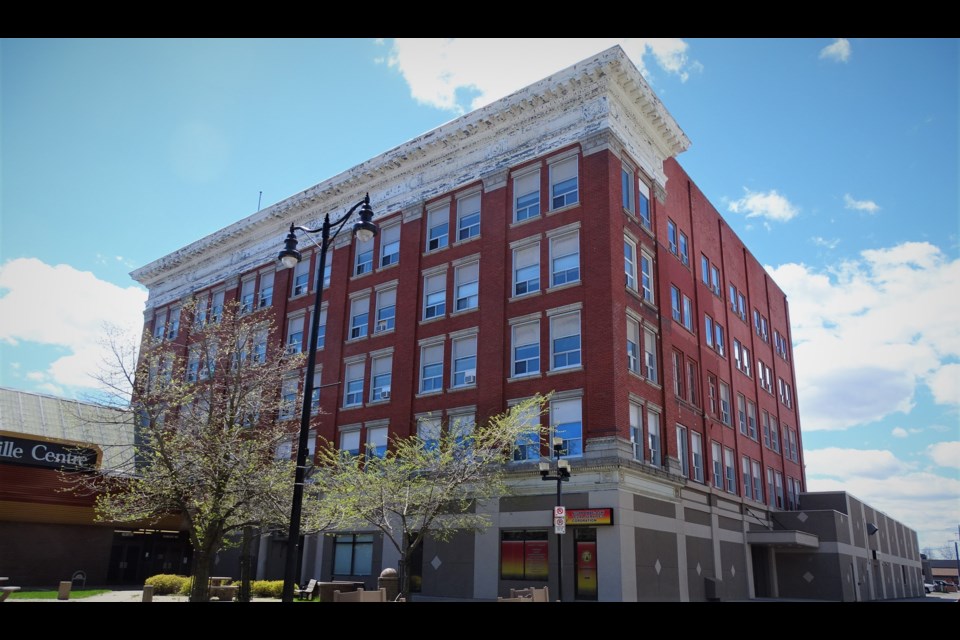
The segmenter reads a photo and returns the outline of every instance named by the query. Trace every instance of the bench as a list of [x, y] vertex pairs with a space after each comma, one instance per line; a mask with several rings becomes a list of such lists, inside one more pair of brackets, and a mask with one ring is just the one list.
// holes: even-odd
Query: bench
[[304, 588], [294, 590], [300, 600], [312, 600], [314, 596], [315, 591], [317, 591], [317, 579], [311, 579]]
[[547, 586], [540, 588], [533, 587], [522, 589], [510, 589], [510, 598], [528, 598], [535, 602], [549, 602], [549, 591]]
[[342, 592], [339, 590], [333, 590], [333, 602], [386, 602], [386, 588], [381, 588], [374, 591], [367, 591], [360, 588], [355, 591], [349, 592]]
[[211, 586], [209, 589], [209, 596], [218, 598], [221, 601], [233, 601], [239, 590], [239, 585], [221, 585], [219, 586]]
[[5, 586], [0, 588], [0, 602], [5, 600], [13, 593], [20, 590], [20, 587], [16, 586]]

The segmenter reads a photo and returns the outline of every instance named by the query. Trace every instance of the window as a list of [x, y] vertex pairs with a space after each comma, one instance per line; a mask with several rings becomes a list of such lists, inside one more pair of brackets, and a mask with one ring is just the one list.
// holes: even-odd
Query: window
[[475, 414], [471, 412], [452, 415], [448, 415], [448, 429], [455, 439], [455, 443], [458, 448], [468, 448], [472, 447], [473, 441], [472, 435], [476, 424]]
[[626, 278], [626, 286], [635, 291], [637, 290], [636, 253], [636, 248], [633, 242], [626, 238], [624, 240], [624, 267]]
[[[328, 251], [324, 263], [324, 273], [323, 288], [325, 289], [330, 286], [331, 280], [333, 256], [332, 251]], [[319, 275], [319, 260], [318, 260], [316, 269]], [[315, 277], [314, 281], [316, 281]]]
[[425, 277], [424, 286], [424, 320], [438, 317], [443, 317], [445, 315], [446, 283], [446, 272], [443, 272]]
[[222, 316], [225, 292], [220, 291], [213, 294], [210, 315], [210, 322], [215, 323], [219, 323]]
[[318, 350], [324, 347], [325, 341], [325, 333], [327, 317], [327, 310], [325, 307], [321, 309], [318, 326], [317, 347]]
[[677, 351], [672, 351], [673, 379], [674, 394], [680, 398], [684, 398], [685, 394], [683, 374], [683, 356]]
[[199, 379], [203, 380], [213, 376], [216, 368], [216, 360], [217, 344], [208, 344], [206, 348], [206, 352], [203, 364], [199, 371]]
[[351, 318], [349, 339], [353, 340], [367, 336], [369, 320], [369, 296], [362, 296], [351, 301], [351, 307], [350, 316]]
[[306, 257], [298, 262], [294, 270], [292, 289], [292, 296], [294, 297], [303, 295], [307, 293], [309, 288], [310, 259]]
[[288, 320], [286, 348], [286, 353], [291, 354], [295, 354], [300, 353], [303, 349], [303, 328], [304, 316], [299, 316]]
[[724, 481], [722, 455], [722, 448], [720, 444], [715, 441], [711, 443], [711, 454], [713, 482], [713, 486], [722, 490], [724, 486]]
[[676, 426], [677, 440], [677, 448], [681, 470], [681, 474], [685, 477], [690, 477], [690, 469], [687, 436], [687, 431], [686, 427], [679, 425]]
[[647, 425], [648, 447], [650, 454], [650, 462], [655, 466], [661, 466], [660, 433], [660, 414], [654, 411], [648, 409], [647, 416]]
[[622, 200], [622, 205], [624, 209], [632, 213], [634, 212], [633, 184], [634, 184], [632, 171], [626, 167], [622, 167], [621, 174]]
[[787, 479], [787, 508], [790, 510], [795, 510], [798, 506], [798, 499], [799, 487], [792, 477], [788, 476]]
[[376, 321], [374, 333], [382, 332], [394, 329], [395, 323], [396, 288], [391, 288], [378, 291], [376, 301]]
[[764, 502], [764, 497], [762, 485], [761, 466], [759, 462], [751, 459], [753, 487], [753, 495], [755, 500], [759, 502]]
[[692, 302], [690, 298], [684, 294], [682, 297], [683, 309], [683, 326], [690, 331], [693, 331], [692, 309]]
[[519, 423], [527, 426], [529, 429], [519, 436], [514, 450], [513, 459], [516, 461], [540, 459], [540, 415], [535, 409], [531, 409], [517, 417]]
[[452, 376], [452, 387], [458, 387], [475, 385], [477, 370], [476, 364], [477, 336], [475, 335], [452, 340], [452, 348], [453, 369]]
[[685, 265], [689, 265], [688, 242], [688, 238], [683, 232], [679, 232], [679, 255], [681, 262]]
[[724, 327], [717, 322], [714, 323], [715, 338], [714, 342], [716, 342], [714, 346], [717, 352], [721, 356], [725, 356], [724, 341]]
[[641, 283], [644, 300], [653, 304], [654, 302], [654, 292], [652, 282], [652, 258], [645, 252], [641, 250], [640, 264], [641, 262]]
[[196, 382], [198, 378], [200, 365], [200, 354], [198, 350], [192, 349], [188, 356], [186, 371], [186, 378], [187, 382]]
[[799, 462], [798, 449], [798, 444], [796, 431], [792, 429], [787, 429], [789, 448], [790, 453], [789, 458], [795, 462]]
[[729, 293], [731, 310], [746, 323], [747, 313], [744, 295], [736, 287], [732, 282], [729, 286]]
[[311, 413], [315, 415], [319, 412], [320, 405], [321, 385], [321, 381], [322, 371], [315, 371], [311, 395]]
[[582, 444], [581, 398], [563, 400], [555, 400], [551, 402], [551, 424], [553, 428], [552, 438], [562, 438], [561, 456], [578, 456], [583, 453]]
[[580, 312], [553, 316], [550, 321], [551, 325], [552, 369], [556, 370], [566, 368], [580, 366], [581, 360]]
[[552, 287], [579, 281], [580, 277], [579, 262], [579, 232], [550, 238], [551, 260], [551, 269]]
[[371, 574], [373, 551], [373, 534], [336, 534], [334, 541], [334, 559], [333, 576], [365, 576]]
[[680, 294], [679, 289], [675, 286], [671, 285], [671, 308], [673, 321], [680, 322], [682, 321], [680, 302]]
[[710, 263], [708, 258], [703, 254], [701, 254], [701, 263], [700, 267], [701, 273], [701, 281], [709, 287], [710, 285], [710, 277], [709, 273]]
[[773, 468], [767, 467], [767, 472], [766, 476], [767, 484], [767, 503], [771, 509], [775, 507], [774, 477]]
[[253, 361], [259, 363], [264, 363], [266, 360], [267, 344], [267, 330], [258, 330], [254, 333], [253, 346]]
[[443, 365], [443, 355], [444, 345], [442, 343], [424, 347], [421, 350], [421, 376], [420, 393], [426, 393], [437, 392], [442, 390]]
[[540, 287], [540, 247], [539, 242], [513, 251], [513, 296], [519, 296], [539, 291]]
[[205, 326], [207, 319], [207, 308], [209, 300], [205, 295], [204, 297], [198, 299], [194, 311], [193, 319], [194, 327], [199, 330]]
[[711, 289], [715, 295], [720, 296], [721, 294], [720, 276], [719, 269], [715, 265], [711, 265]]
[[240, 311], [241, 314], [252, 312], [254, 305], [254, 296], [255, 280], [250, 279], [243, 282], [241, 286]]
[[792, 408], [792, 390], [791, 385], [782, 378], [778, 377], [778, 393], [780, 401], [788, 408]]
[[738, 393], [737, 396], [737, 414], [739, 429], [742, 434], [746, 435], [747, 433], [746, 417], [745, 398], [742, 394]]
[[346, 365], [345, 377], [346, 381], [345, 389], [344, 407], [359, 406], [363, 403], [364, 389], [364, 362], [359, 362]]
[[747, 435], [752, 439], [756, 441], [758, 437], [757, 430], [756, 406], [754, 402], [747, 400]]
[[780, 453], [780, 441], [778, 419], [772, 415], [770, 417], [771, 439], [771, 448], [776, 453]]
[[629, 406], [630, 430], [630, 438], [635, 460], [644, 461], [644, 444], [642, 417], [643, 406], [631, 402]]
[[761, 315], [757, 309], [754, 309], [753, 314], [755, 332], [760, 338], [766, 342], [768, 342], [768, 321], [766, 317]]
[[691, 360], [687, 360], [687, 398], [690, 403], [695, 406], [698, 406], [698, 397], [697, 390], [699, 386], [699, 382], [696, 363]]
[[548, 561], [548, 530], [525, 530], [523, 531], [501, 531], [500, 568], [500, 580], [530, 580], [545, 583], [549, 574]]
[[418, 417], [418, 436], [423, 443], [426, 450], [437, 450], [441, 434], [441, 422], [440, 418], [430, 417]]
[[512, 375], [516, 377], [538, 374], [540, 370], [540, 326], [539, 321], [514, 325], [512, 329], [513, 362]]
[[380, 244], [380, 266], [385, 267], [399, 262], [400, 238], [401, 225], [399, 223], [391, 226], [384, 227], [381, 232]]
[[738, 300], [739, 316], [745, 323], [747, 320], [747, 309], [744, 296], [741, 292], [738, 291], [737, 296]]
[[434, 251], [448, 246], [449, 228], [449, 206], [447, 205], [429, 212], [428, 211], [427, 238], [427, 251]]
[[758, 359], [757, 364], [758, 380], [762, 389], [772, 394], [772, 373], [770, 368], [765, 365], [762, 360]]
[[480, 193], [461, 198], [457, 201], [458, 209], [458, 241], [463, 241], [480, 235], [481, 198]]
[[696, 432], [690, 432], [691, 442], [692, 466], [692, 479], [697, 482], [704, 482], [704, 465], [702, 445], [702, 435]]
[[633, 372], [639, 375], [641, 373], [640, 368], [640, 335], [639, 323], [635, 320], [628, 317], [626, 322], [627, 340], [627, 358], [628, 370]]
[[678, 252], [678, 248], [677, 229], [676, 225], [672, 220], [668, 220], [668, 235], [669, 251], [676, 255]]
[[715, 376], [708, 374], [707, 378], [708, 380], [708, 408], [711, 415], [717, 415], [717, 381]]
[[775, 350], [778, 356], [789, 362], [788, 347], [786, 338], [779, 333], [776, 329], [774, 332], [774, 338]]
[[354, 275], [360, 275], [372, 272], [373, 268], [374, 242], [374, 238], [371, 238], [365, 242], [357, 241], [356, 244]]
[[713, 320], [711, 316], [705, 313], [705, 324], [704, 339], [707, 347], [713, 348]]
[[730, 388], [725, 382], [720, 381], [719, 385], [720, 391], [720, 412], [721, 422], [727, 426], [731, 426], [730, 417]]
[[736, 484], [735, 461], [734, 453], [732, 449], [724, 447], [724, 463], [726, 486], [726, 491], [733, 494], [736, 494]]
[[767, 448], [771, 448], [770, 433], [770, 425], [769, 421], [770, 417], [768, 412], [765, 410], [761, 410], [761, 427], [763, 439], [763, 443]]
[[784, 509], [783, 474], [779, 471], [775, 471], [774, 475], [776, 498], [776, 507], [780, 509]]
[[551, 196], [551, 209], [558, 209], [578, 202], [578, 187], [577, 156], [550, 164]]
[[340, 435], [340, 451], [348, 453], [353, 456], [359, 455], [360, 451], [360, 433], [358, 428], [353, 430], [343, 431]]
[[519, 222], [539, 216], [540, 210], [540, 174], [538, 170], [515, 177], [514, 182], [515, 212], [514, 221]]
[[166, 336], [168, 340], [172, 340], [176, 338], [178, 334], [181, 309], [179, 308], [175, 308], [170, 311], [169, 320], [167, 324], [167, 329]]
[[479, 267], [479, 262], [472, 262], [455, 268], [456, 291], [455, 310], [462, 311], [477, 308], [479, 299], [478, 295]]
[[371, 371], [371, 391], [370, 402], [375, 402], [389, 400], [391, 392], [392, 366], [392, 355], [384, 355], [372, 358]]
[[656, 351], [656, 337], [652, 330], [644, 328], [644, 376], [651, 382], [655, 384], [659, 383], [657, 358]]
[[367, 429], [367, 455], [371, 457], [382, 458], [386, 455], [388, 440], [388, 426], [381, 426]]
[[743, 455], [742, 460], [743, 497], [748, 498], [753, 498], [751, 474], [751, 462], [749, 458]]
[[639, 181], [638, 204], [638, 210], [640, 219], [643, 226], [650, 230], [651, 226], [650, 206], [649, 193], [649, 186], [641, 180]]
[[297, 407], [298, 381], [296, 378], [285, 378], [282, 383], [281, 393], [280, 416], [281, 419], [290, 419], [295, 416]]
[[734, 339], [733, 345], [735, 364], [736, 368], [749, 377], [751, 375], [750, 368], [751, 358], [749, 349], [748, 349], [740, 344], [739, 340]]
[[267, 273], [260, 276], [260, 283], [258, 303], [258, 308], [270, 307], [272, 303], [274, 273]]

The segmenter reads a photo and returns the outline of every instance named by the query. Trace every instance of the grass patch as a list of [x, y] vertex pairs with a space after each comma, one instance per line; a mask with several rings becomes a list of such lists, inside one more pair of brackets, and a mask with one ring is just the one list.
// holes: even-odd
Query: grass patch
[[[35, 590], [23, 589], [10, 595], [8, 599], [57, 599], [58, 595], [58, 590]], [[70, 591], [70, 599], [80, 599], [97, 595], [111, 592], [111, 589], [80, 589]]]

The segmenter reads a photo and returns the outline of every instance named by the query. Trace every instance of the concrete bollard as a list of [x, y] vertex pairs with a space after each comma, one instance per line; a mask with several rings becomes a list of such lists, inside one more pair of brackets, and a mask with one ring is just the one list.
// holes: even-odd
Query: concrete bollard
[[69, 598], [72, 586], [72, 581], [60, 581], [59, 586], [57, 600], [69, 600]]
[[392, 568], [386, 568], [381, 573], [378, 579], [378, 589], [382, 588], [386, 589], [386, 599], [391, 602], [396, 600], [399, 594], [399, 578], [396, 570]]
[[142, 598], [142, 602], [152, 602], [153, 598], [154, 590], [154, 585], [145, 585], [143, 589]]

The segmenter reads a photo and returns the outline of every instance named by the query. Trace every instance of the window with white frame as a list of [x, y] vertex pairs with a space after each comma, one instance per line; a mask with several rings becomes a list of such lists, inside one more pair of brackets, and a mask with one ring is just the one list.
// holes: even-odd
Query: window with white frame
[[787, 339], [776, 330], [774, 330], [774, 341], [776, 353], [784, 360], [789, 361], [789, 356]]
[[579, 250], [579, 230], [571, 233], [553, 237], [550, 240], [551, 264], [551, 281], [553, 287], [580, 281]]
[[538, 168], [537, 170], [514, 177], [514, 221], [519, 222], [539, 216], [540, 212], [540, 172]]
[[457, 413], [448, 415], [448, 430], [455, 440], [456, 446], [460, 448], [468, 447], [472, 446], [472, 435], [476, 424], [475, 413], [471, 412], [467, 413], [461, 413]]
[[422, 416], [417, 418], [417, 434], [419, 438], [424, 444], [424, 448], [429, 451], [438, 449], [441, 433], [441, 420], [439, 417], [427, 416]]
[[668, 219], [668, 247], [670, 252], [676, 255], [678, 252], [678, 246], [677, 229], [676, 225], [673, 221]]
[[292, 283], [292, 289], [291, 296], [294, 297], [305, 295], [309, 290], [310, 258], [305, 256], [294, 268]]
[[537, 374], [540, 372], [540, 326], [539, 319], [535, 321], [517, 324], [512, 327], [512, 342], [513, 356], [512, 377], [519, 377]]
[[731, 426], [730, 405], [730, 388], [725, 382], [721, 381], [719, 382], [720, 398], [720, 414], [721, 422], [727, 426]]
[[558, 438], [562, 439], [561, 456], [577, 456], [582, 455], [583, 438], [582, 425], [581, 398], [572, 398], [570, 399], [555, 400], [551, 402], [551, 414], [552, 438]]
[[679, 323], [682, 322], [681, 307], [680, 299], [682, 298], [679, 290], [675, 285], [671, 285], [671, 307], [672, 317], [674, 321]]
[[255, 280], [252, 278], [242, 282], [241, 286], [240, 309], [241, 314], [252, 312], [254, 308], [254, 298]]
[[638, 209], [639, 217], [643, 226], [648, 229], [652, 228], [650, 210], [650, 201], [649, 186], [641, 179], [638, 184]]
[[473, 335], [454, 339], [452, 343], [452, 359], [453, 363], [452, 380], [452, 387], [472, 386], [476, 384], [477, 368], [476, 364], [477, 336]]
[[264, 308], [272, 305], [273, 288], [274, 278], [274, 272], [260, 275], [260, 283], [258, 301], [258, 308]]
[[641, 405], [631, 402], [629, 406], [630, 430], [630, 437], [634, 458], [641, 461], [644, 461], [644, 439], [642, 418], [643, 408]]
[[340, 434], [340, 451], [345, 452], [353, 456], [359, 455], [360, 451], [360, 429], [344, 430]]
[[315, 371], [314, 376], [311, 397], [311, 414], [317, 414], [320, 408], [320, 404], [322, 371]]
[[445, 309], [446, 293], [446, 272], [442, 272], [435, 274], [426, 276], [424, 280], [424, 319], [426, 320], [439, 317], [443, 317], [446, 313]]
[[267, 346], [267, 331], [264, 329], [260, 329], [254, 332], [253, 341], [253, 361], [259, 363], [264, 363], [266, 360]]
[[753, 498], [751, 472], [751, 460], [746, 456], [742, 456], [742, 464], [743, 494], [744, 498]]
[[321, 309], [318, 326], [317, 347], [318, 350], [324, 347], [325, 343], [325, 334], [327, 319], [327, 307]]
[[[323, 288], [325, 289], [330, 286], [332, 273], [333, 254], [332, 250], [328, 250], [324, 263], [324, 273]], [[317, 273], [315, 274], [314, 281], [316, 281], [319, 273], [320, 264], [318, 259], [316, 267], [315, 266]]]
[[297, 408], [298, 382], [297, 378], [285, 378], [282, 382], [281, 394], [280, 415], [280, 419], [290, 419], [296, 416]]
[[457, 204], [457, 237], [458, 241], [463, 241], [480, 235], [481, 204], [481, 195], [478, 193], [458, 199]]
[[211, 302], [210, 315], [210, 323], [219, 323], [222, 317], [225, 292], [223, 291], [218, 291], [213, 294]]
[[723, 464], [722, 457], [722, 448], [719, 442], [713, 441], [711, 445], [712, 479], [713, 486], [722, 490], [724, 486]]
[[551, 210], [558, 209], [578, 202], [578, 180], [577, 157], [573, 156], [564, 160], [552, 163], [550, 167], [551, 199]]
[[169, 319], [168, 318], [166, 337], [168, 340], [172, 340], [176, 338], [179, 332], [179, 325], [181, 310], [178, 306], [170, 310]]
[[782, 378], [778, 376], [778, 393], [780, 401], [788, 408], [792, 408], [792, 390], [791, 385]]
[[376, 321], [374, 329], [374, 333], [384, 332], [395, 328], [396, 288], [394, 287], [388, 289], [384, 289], [377, 292], [376, 305]]
[[787, 509], [794, 510], [799, 507], [798, 501], [800, 488], [798, 483], [791, 477], [787, 475]]
[[701, 273], [701, 281], [709, 287], [710, 285], [710, 281], [709, 270], [710, 264], [709, 260], [705, 254], [701, 254], [701, 263], [700, 267]]
[[644, 328], [644, 376], [651, 382], [655, 384], [659, 383], [657, 355], [656, 340], [656, 334], [650, 329]]
[[714, 294], [721, 297], [720, 271], [715, 265], [711, 265], [711, 288]]
[[724, 327], [718, 322], [714, 322], [714, 348], [720, 356], [725, 356], [724, 339]]
[[519, 435], [514, 447], [513, 457], [513, 461], [536, 460], [540, 458], [540, 439], [541, 417], [535, 408], [532, 407], [518, 416], [518, 423], [528, 428]]
[[683, 318], [682, 323], [684, 327], [690, 331], [693, 331], [693, 321], [692, 302], [690, 298], [684, 294], [682, 297], [682, 304]]
[[213, 377], [216, 369], [216, 364], [217, 344], [211, 343], [206, 346], [206, 352], [204, 355], [203, 361], [200, 367], [198, 376], [200, 380], [204, 380]]
[[739, 429], [741, 433], [745, 435], [747, 434], [746, 412], [746, 404], [744, 395], [739, 393], [737, 395], [737, 414]]
[[296, 317], [288, 319], [287, 330], [286, 353], [291, 354], [295, 354], [300, 353], [303, 349], [303, 341], [304, 333], [303, 329], [304, 321], [304, 316], [301, 315]]
[[383, 458], [386, 454], [388, 441], [388, 426], [376, 426], [378, 427], [367, 428], [367, 455], [371, 457]]
[[640, 328], [639, 324], [635, 319], [628, 317], [626, 322], [627, 342], [627, 358], [628, 370], [633, 372], [639, 375], [641, 373], [640, 366]]
[[198, 348], [191, 348], [188, 356], [186, 370], [186, 382], [196, 382], [199, 376], [200, 362], [200, 352]]
[[774, 473], [772, 467], [767, 467], [766, 477], [767, 485], [767, 503], [769, 507], [774, 508], [776, 504], [774, 486]]
[[551, 327], [551, 354], [552, 370], [556, 370], [573, 367], [580, 367], [581, 360], [580, 311], [560, 315], [556, 315], [550, 318]]
[[621, 172], [622, 205], [624, 209], [632, 213], [634, 212], [634, 190], [633, 186], [634, 182], [633, 172], [627, 167], [623, 165]]
[[660, 415], [658, 412], [648, 409], [647, 414], [647, 443], [650, 454], [650, 463], [657, 467], [661, 466], [660, 429]]
[[681, 470], [681, 474], [685, 477], [690, 477], [690, 469], [688, 443], [688, 437], [687, 428], [678, 424], [676, 426], [677, 448]]
[[456, 311], [464, 311], [478, 307], [479, 299], [479, 262], [472, 262], [456, 267], [455, 272], [456, 291], [455, 306]]
[[726, 491], [735, 495], [737, 491], [735, 463], [735, 455], [732, 449], [724, 447], [724, 466], [726, 486]]
[[637, 273], [636, 246], [633, 241], [626, 237], [624, 239], [624, 267], [626, 279], [626, 286], [635, 291], [637, 290]]
[[520, 296], [539, 291], [540, 287], [540, 243], [535, 243], [524, 247], [513, 250], [513, 296]]
[[690, 433], [691, 443], [691, 461], [692, 479], [697, 482], [704, 482], [704, 465], [702, 439], [702, 435], [692, 430]]
[[688, 239], [686, 234], [682, 232], [679, 232], [679, 243], [678, 245], [679, 251], [678, 255], [684, 265], [689, 265]]
[[757, 428], [756, 405], [753, 401], [747, 400], [747, 434], [751, 439], [756, 440], [758, 439]]
[[366, 337], [369, 323], [369, 296], [363, 296], [351, 300], [350, 315], [350, 330], [349, 339], [351, 340]]
[[685, 394], [683, 374], [683, 356], [677, 351], [672, 351], [672, 360], [673, 386], [675, 395], [680, 398], [684, 398]]
[[689, 403], [695, 406], [699, 406], [698, 398], [699, 378], [696, 362], [692, 360], [688, 359], [686, 363], [687, 379], [687, 399]]
[[704, 326], [704, 340], [707, 347], [713, 348], [714, 345], [713, 340], [713, 318], [708, 314], [703, 315], [705, 319]]
[[646, 252], [641, 250], [640, 254], [641, 282], [643, 297], [647, 302], [654, 303], [654, 293], [652, 277], [652, 267], [653, 261], [651, 256]]
[[764, 447], [771, 448], [770, 433], [769, 413], [765, 410], [761, 410], [761, 428]]
[[774, 474], [775, 489], [776, 495], [776, 507], [780, 509], [784, 509], [784, 500], [783, 477], [782, 473], [779, 471], [775, 471]]
[[208, 308], [209, 298], [205, 295], [197, 299], [193, 314], [193, 324], [196, 329], [202, 329], [206, 324], [208, 316]]
[[791, 428], [787, 428], [788, 435], [789, 449], [790, 453], [789, 458], [795, 462], [799, 463], [798, 446], [797, 434], [795, 430]]
[[420, 382], [420, 393], [427, 393], [438, 392], [442, 390], [443, 372], [443, 357], [444, 345], [442, 343], [421, 347], [421, 353]]
[[398, 222], [397, 224], [386, 226], [382, 229], [380, 237], [380, 266], [385, 267], [399, 262], [401, 224]]
[[434, 251], [446, 247], [449, 242], [449, 222], [450, 216], [448, 204], [441, 207], [428, 212], [427, 217], [427, 251]]
[[770, 421], [771, 449], [776, 453], [780, 453], [780, 430], [777, 418], [771, 414]]
[[717, 415], [717, 382], [716, 377], [709, 373], [707, 377], [708, 383], [708, 410], [711, 415]]
[[364, 376], [365, 362], [355, 362], [347, 365], [345, 371], [345, 383], [344, 407], [360, 406], [363, 402], [364, 392]]
[[357, 241], [355, 245], [355, 254], [354, 275], [361, 275], [365, 273], [373, 272], [374, 239], [372, 236], [368, 241]]
[[755, 500], [759, 502], [764, 502], [764, 497], [762, 485], [761, 466], [759, 462], [755, 460], [751, 460], [753, 488], [753, 495]]
[[758, 381], [762, 389], [772, 394], [772, 371], [762, 360], [758, 359], [757, 363]]
[[373, 402], [385, 401], [390, 399], [391, 390], [392, 368], [392, 354], [388, 354], [374, 357], [371, 363], [371, 392], [370, 401]]

